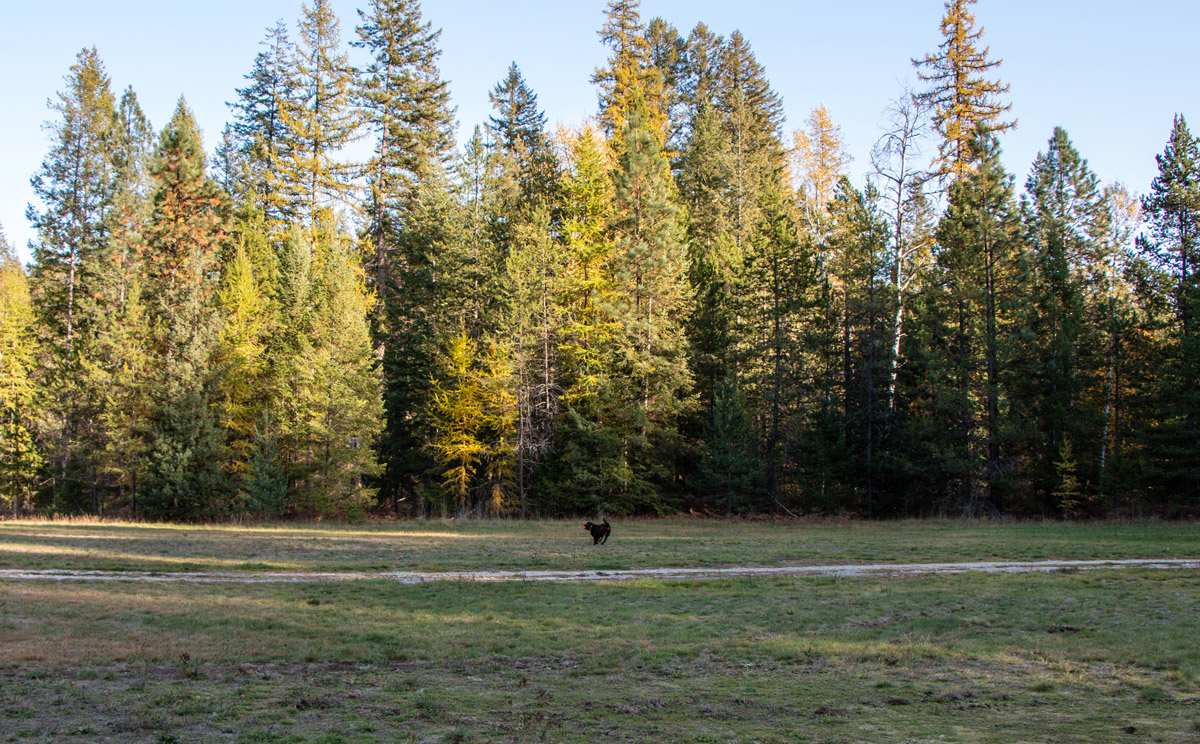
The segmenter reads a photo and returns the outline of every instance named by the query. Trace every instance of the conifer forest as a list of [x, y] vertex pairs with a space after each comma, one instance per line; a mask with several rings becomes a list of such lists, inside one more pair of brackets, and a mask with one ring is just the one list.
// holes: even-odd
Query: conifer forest
[[25, 266], [0, 232], [0, 507], [12, 514], [98, 514], [168, 520], [363, 517], [711, 514], [1094, 517], [1200, 515], [1200, 143], [1181, 116], [1164, 123], [1157, 175], [1146, 195], [1101, 180], [1062, 129], [1054, 129], [1026, 174], [1005, 172], [1000, 145], [1014, 121], [998, 57], [988, 51], [972, 0], [947, 0], [938, 48], [913, 51], [918, 86], [889, 103], [864, 183], [851, 182], [839, 127], [822, 106], [797, 131], [784, 133], [783, 105], [745, 37], [643, 19], [637, 0], [611, 0], [595, 14], [608, 60], [590, 79], [599, 103], [589, 124], [552, 128], [516, 64], [498, 71], [491, 116], [459, 147], [455, 112], [439, 70], [439, 31], [423, 18], [419, 0], [365, 0], [355, 19], [336, 18], [327, 0], [311, 0], [267, 31], [239, 89], [229, 92], [229, 122], [216, 142], [204, 142], [184, 98], [161, 129], [148, 122], [132, 89], [121, 91], [94, 48], [81, 50], [49, 104], [49, 147], [33, 180], [31, 264]]

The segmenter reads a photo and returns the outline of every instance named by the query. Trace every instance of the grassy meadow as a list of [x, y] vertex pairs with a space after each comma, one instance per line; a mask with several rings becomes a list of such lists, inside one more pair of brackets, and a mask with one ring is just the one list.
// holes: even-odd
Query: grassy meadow
[[[384, 580], [283, 584], [0, 581], [0, 742], [652, 742], [1200, 742], [1200, 571], [1123, 569], [1032, 574], [986, 574], [563, 584], [434, 582], [410, 587]], [[1200, 557], [1200, 525], [1145, 522], [1100, 524], [914, 522], [797, 525], [676, 519], [619, 522], [607, 546], [594, 546], [576, 522], [428, 522], [366, 525], [180, 526], [71, 522], [0, 522], [0, 568], [297, 571], [461, 569], [610, 569], [685, 566], [1165, 557]]]

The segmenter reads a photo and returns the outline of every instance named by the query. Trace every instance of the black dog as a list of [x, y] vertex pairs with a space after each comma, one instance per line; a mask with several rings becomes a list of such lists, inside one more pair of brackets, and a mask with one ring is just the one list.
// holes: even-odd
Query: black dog
[[584, 529], [589, 531], [594, 540], [593, 544], [602, 544], [606, 542], [611, 532], [611, 527], [605, 518], [601, 524], [596, 524], [588, 521], [584, 526]]

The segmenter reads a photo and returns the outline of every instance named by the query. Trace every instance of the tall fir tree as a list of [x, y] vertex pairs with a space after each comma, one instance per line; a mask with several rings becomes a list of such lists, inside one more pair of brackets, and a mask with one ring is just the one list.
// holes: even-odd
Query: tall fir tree
[[414, 197], [417, 184], [432, 169], [444, 164], [453, 142], [453, 110], [450, 106], [447, 83], [442, 80], [437, 66], [439, 31], [422, 18], [419, 0], [372, 0], [368, 11], [359, 11], [360, 22], [352, 45], [366, 50], [372, 58], [358, 79], [356, 94], [364, 113], [364, 121], [374, 140], [373, 154], [366, 166], [368, 185], [366, 234], [375, 253], [370, 268], [380, 310], [393, 288], [388, 283], [396, 280], [388, 251], [403, 223], [403, 213]]
[[546, 132], [546, 116], [538, 107], [537, 96], [523, 78], [515, 62], [509, 67], [506, 77], [495, 86], [489, 95], [494, 111], [488, 122], [488, 131], [502, 159], [503, 169], [510, 172], [516, 188], [513, 194], [518, 203], [506, 205], [506, 211], [515, 211], [523, 204], [531, 207], [539, 203], [551, 206], [557, 199], [558, 165]]
[[667, 161], [662, 157], [659, 135], [643, 118], [644, 106], [637, 104], [622, 135], [624, 140], [613, 174], [613, 216], [609, 225], [613, 238], [613, 312], [622, 329], [613, 352], [614, 372], [625, 380], [619, 415], [626, 440], [627, 464], [631, 472], [626, 489], [627, 509], [661, 508], [658, 496], [671, 479], [680, 416], [690, 407], [691, 376], [687, 364], [683, 324], [689, 311], [686, 283], [686, 248], [681, 227], [682, 219]]
[[314, 423], [312, 491], [302, 503], [318, 515], [360, 516], [374, 503], [376, 491], [370, 480], [379, 473], [374, 446], [384, 425], [377, 360], [373, 353], [368, 317], [373, 302], [361, 267], [348, 239], [331, 227], [328, 237], [318, 247], [318, 298], [313, 317], [313, 354], [310, 360], [313, 377], [313, 408], [310, 414]]

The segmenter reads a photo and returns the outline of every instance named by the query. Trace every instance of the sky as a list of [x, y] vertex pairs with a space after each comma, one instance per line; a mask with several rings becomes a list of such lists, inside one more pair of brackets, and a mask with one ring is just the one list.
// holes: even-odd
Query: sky
[[[1137, 193], [1148, 191], [1175, 115], [1182, 114], [1200, 131], [1200, 65], [1192, 55], [1200, 4], [1189, 0], [982, 0], [973, 8], [992, 58], [1004, 60], [996, 74], [1011, 86], [1009, 97], [1019, 127], [1001, 137], [1006, 166], [1021, 186], [1037, 153], [1044, 150], [1055, 126], [1062, 126], [1103, 182], [1120, 181]], [[269, 26], [284, 18], [294, 31], [302, 0], [37, 0], [0, 3], [0, 224], [24, 261], [34, 234], [25, 217], [26, 205], [36, 201], [29, 183], [49, 150], [47, 101], [65, 89], [64, 78], [81, 48], [96, 46], [117, 94], [131, 86], [155, 128], [166, 124], [181, 94], [193, 109], [211, 152], [230, 114], [226, 103], [235, 99]], [[851, 176], [861, 186], [870, 167], [869, 151], [881, 134], [885, 107], [917, 83], [910, 60], [937, 49], [943, 0], [642, 0], [642, 20], [661, 16], [686, 35], [699, 21], [723, 36], [740, 29], [785, 105], [787, 138], [822, 103], [841, 128], [852, 161]], [[488, 94], [515, 60], [551, 123], [577, 126], [597, 111], [596, 91], [589, 78], [608, 56], [596, 33], [604, 19], [605, 0], [424, 0], [424, 17], [442, 30], [440, 66], [458, 112], [460, 143], [491, 113]], [[344, 42], [353, 38], [363, 0], [333, 0]], [[352, 61], [362, 61], [360, 50], [352, 50]]]

